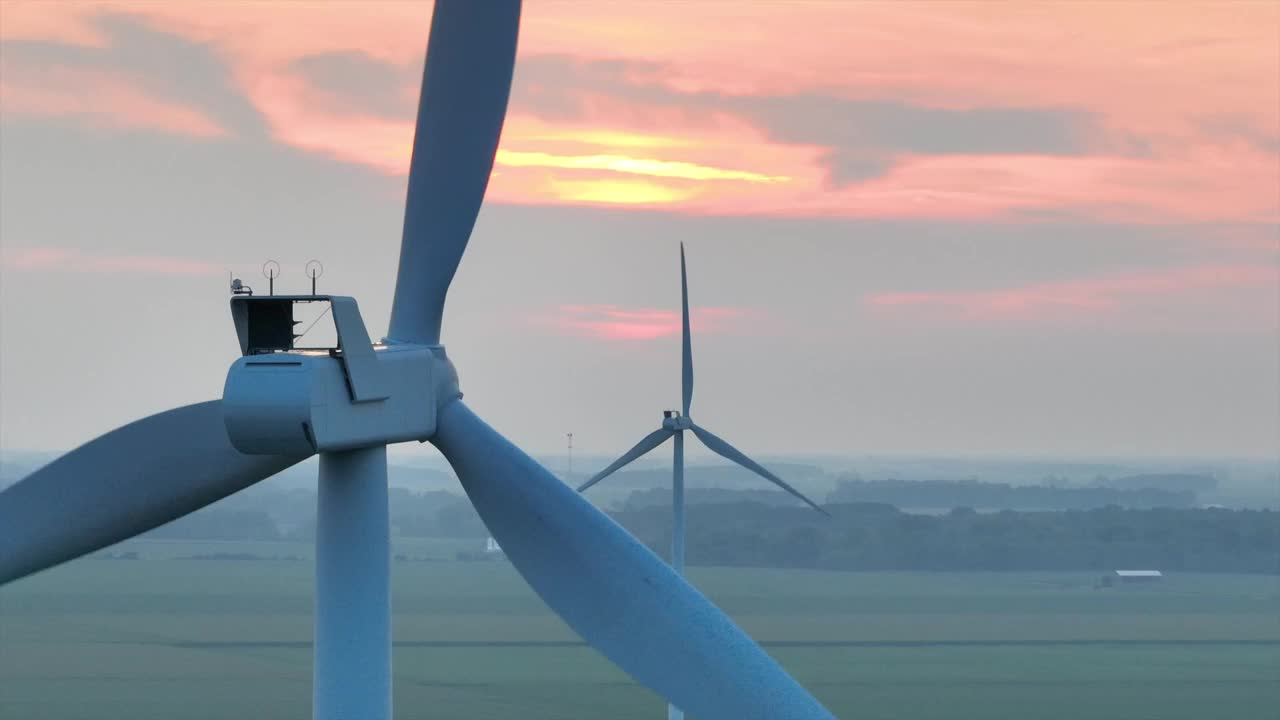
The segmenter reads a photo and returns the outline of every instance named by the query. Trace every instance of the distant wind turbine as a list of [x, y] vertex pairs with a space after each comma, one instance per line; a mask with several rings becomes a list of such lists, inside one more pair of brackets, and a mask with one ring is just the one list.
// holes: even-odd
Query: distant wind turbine
[[[583, 492], [610, 475], [663, 444], [669, 438], [674, 438], [673, 487], [673, 528], [671, 552], [671, 565], [678, 574], [683, 575], [685, 562], [684, 431], [691, 430], [705, 446], [714, 452], [769, 481], [824, 514], [828, 514], [825, 510], [787, 483], [718, 436], [694, 423], [689, 415], [693, 391], [693, 372], [686, 263], [683, 243], [681, 243], [682, 338], [683, 342], [682, 377], [682, 412], [665, 411], [661, 427], [640, 440], [635, 446], [579, 487], [578, 491]], [[673, 704], [668, 704], [668, 720], [683, 720], [684, 712]]]

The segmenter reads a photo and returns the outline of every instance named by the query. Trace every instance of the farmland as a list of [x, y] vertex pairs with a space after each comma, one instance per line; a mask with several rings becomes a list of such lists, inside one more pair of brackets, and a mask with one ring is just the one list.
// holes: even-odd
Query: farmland
[[[841, 718], [1128, 718], [1271, 717], [1280, 703], [1280, 579], [1259, 575], [1173, 574], [1159, 586], [1098, 589], [1096, 573], [847, 573], [755, 568], [693, 568], [692, 579]], [[84, 559], [0, 589], [0, 718], [309, 718], [312, 575], [309, 544], [279, 542], [202, 542], [137, 540], [111, 550], [138, 554], [136, 559]], [[475, 548], [473, 541], [397, 541], [393, 569], [395, 706], [397, 718], [657, 718], [663, 702], [595, 654], [544, 607], [506, 562], [459, 562], [455, 552]]]

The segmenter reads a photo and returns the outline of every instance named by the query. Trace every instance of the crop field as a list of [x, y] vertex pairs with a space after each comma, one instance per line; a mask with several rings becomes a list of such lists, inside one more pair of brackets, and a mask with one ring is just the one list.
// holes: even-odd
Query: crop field
[[[1175, 575], [1155, 586], [1098, 589], [1096, 573], [833, 573], [796, 570], [693, 568], [691, 578], [841, 718], [1224, 718], [1274, 720], [1280, 701], [1280, 579], [1273, 576]], [[0, 589], [0, 718], [63, 720], [86, 718], [306, 718], [310, 717], [312, 574], [309, 544], [131, 541], [111, 552], [137, 552], [137, 559], [84, 559]], [[398, 718], [520, 719], [591, 718], [618, 720], [665, 717], [661, 700], [600, 658], [548, 611], [507, 563], [454, 561], [456, 549], [477, 549], [474, 542], [397, 542], [394, 564], [395, 711]]]

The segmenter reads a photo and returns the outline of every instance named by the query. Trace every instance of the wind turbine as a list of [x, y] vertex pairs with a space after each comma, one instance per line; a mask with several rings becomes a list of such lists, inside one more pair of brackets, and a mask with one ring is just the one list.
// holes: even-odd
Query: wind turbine
[[[229, 370], [222, 399], [181, 407], [138, 420], [88, 442], [0, 492], [0, 585], [137, 535], [237, 492], [317, 453], [320, 457], [317, 526], [313, 716], [318, 719], [391, 717], [389, 546], [385, 445], [410, 439], [432, 442], [450, 462], [475, 508], [525, 580], [578, 634], [635, 679], [705, 719], [828, 718], [832, 715], [719, 610], [625, 531], [480, 419], [461, 400], [457, 373], [439, 340], [444, 300], [477, 216], [492, 168], [508, 101], [520, 16], [520, 0], [436, 0], [409, 174], [405, 221], [389, 331], [383, 343], [371, 344], [354, 299], [337, 296], [232, 296], [231, 307], [243, 355]], [[293, 348], [291, 303], [330, 302], [340, 347], [317, 353]]]
[[[660, 446], [670, 437], [674, 442], [673, 477], [673, 523], [671, 553], [671, 566], [677, 574], [684, 575], [685, 556], [684, 432], [689, 429], [712, 451], [771, 482], [825, 515], [826, 511], [793, 487], [719, 437], [694, 423], [689, 415], [693, 391], [693, 373], [686, 262], [683, 242], [680, 246], [682, 309], [682, 412], [666, 411], [660, 428], [646, 436], [620, 457], [580, 486], [577, 491], [583, 492], [623, 467]], [[678, 704], [669, 704], [668, 709], [669, 720], [682, 720], [684, 715]]]

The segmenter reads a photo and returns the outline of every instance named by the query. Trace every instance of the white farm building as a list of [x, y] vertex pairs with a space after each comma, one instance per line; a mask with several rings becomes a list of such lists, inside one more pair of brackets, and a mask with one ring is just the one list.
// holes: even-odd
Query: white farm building
[[1159, 582], [1163, 580], [1163, 573], [1158, 570], [1114, 570], [1102, 577], [1102, 585], [1108, 587], [1114, 585], [1141, 584]]

